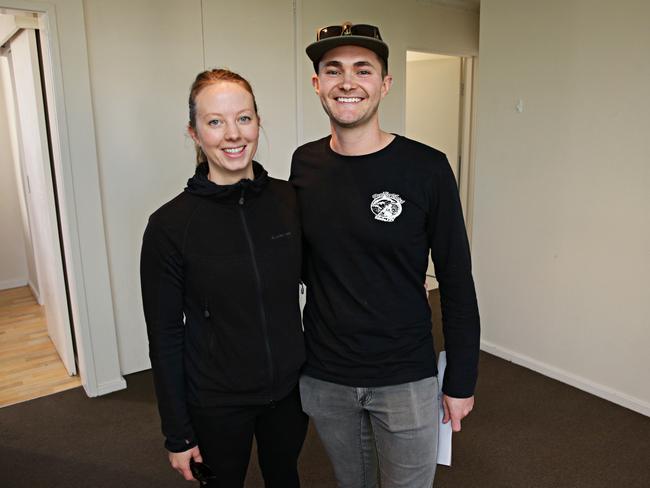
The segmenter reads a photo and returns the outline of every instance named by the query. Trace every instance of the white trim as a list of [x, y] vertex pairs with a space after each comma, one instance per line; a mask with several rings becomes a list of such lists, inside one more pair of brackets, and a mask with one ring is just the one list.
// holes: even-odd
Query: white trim
[[604, 399], [644, 415], [650, 417], [650, 403], [643, 400], [595, 382], [522, 354], [518, 353], [485, 340], [481, 340], [481, 349], [484, 351], [522, 366]]
[[469, 143], [467, 159], [465, 166], [466, 174], [466, 192], [464, 201], [466, 206], [466, 210], [465, 219], [468, 238], [471, 248], [473, 233], [474, 199], [474, 191], [476, 183], [476, 160], [477, 136], [477, 116], [478, 94], [478, 80], [479, 56], [471, 56], [471, 77], [468, 81], [472, 87], [468, 90], [465, 85], [465, 93], [467, 96], [469, 90], [470, 103], [470, 110], [468, 122], [469, 126]]
[[474, 61], [474, 57], [461, 57], [461, 84], [462, 92], [460, 97], [459, 118], [459, 133], [458, 137], [459, 145], [458, 152], [460, 163], [460, 167], [458, 168], [459, 190], [468, 237], [471, 243], [471, 219], [467, 217], [473, 212], [470, 206], [469, 189], [474, 186], [472, 180], [474, 175], [471, 157], [471, 153], [474, 142], [472, 135], [473, 133], [473, 118], [472, 118], [474, 98], [473, 67]]
[[96, 395], [88, 395], [91, 396], [99, 396], [104, 395], [127, 388], [127, 384], [123, 377], [107, 382], [99, 384], [97, 388]]
[[16, 279], [0, 281], [0, 290], [4, 290], [21, 287], [26, 286], [28, 283], [27, 279], [21, 278], [17, 279]]
[[28, 280], [27, 284], [30, 288], [31, 292], [39, 305], [43, 306], [43, 303], [37, 288], [31, 280]]
[[0, 46], [6, 44], [16, 33], [22, 29], [38, 29], [38, 22], [36, 18], [22, 15], [6, 15], [0, 18]]

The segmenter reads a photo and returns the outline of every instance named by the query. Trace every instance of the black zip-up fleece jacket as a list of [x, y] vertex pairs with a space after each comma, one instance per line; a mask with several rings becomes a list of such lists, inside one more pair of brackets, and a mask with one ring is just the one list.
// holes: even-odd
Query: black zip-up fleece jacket
[[152, 214], [144, 235], [141, 258], [141, 283], [151, 362], [166, 448], [174, 453], [186, 450], [197, 444], [187, 407], [239, 406], [271, 403], [282, 398], [295, 387], [305, 357], [298, 299], [301, 255], [301, 235], [295, 194], [289, 183], [269, 177], [260, 164], [254, 162], [254, 180], [243, 180], [233, 185], [219, 186], [207, 179], [207, 164], [200, 165], [183, 192]]

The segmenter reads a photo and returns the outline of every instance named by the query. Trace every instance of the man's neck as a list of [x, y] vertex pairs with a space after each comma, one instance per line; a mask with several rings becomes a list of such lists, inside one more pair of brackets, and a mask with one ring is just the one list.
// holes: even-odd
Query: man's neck
[[346, 128], [331, 124], [331, 136], [330, 146], [333, 151], [339, 154], [349, 156], [355, 156], [369, 154], [379, 151], [388, 145], [395, 137], [394, 135], [383, 131], [379, 128], [378, 124], [369, 124], [365, 126], [359, 127]]

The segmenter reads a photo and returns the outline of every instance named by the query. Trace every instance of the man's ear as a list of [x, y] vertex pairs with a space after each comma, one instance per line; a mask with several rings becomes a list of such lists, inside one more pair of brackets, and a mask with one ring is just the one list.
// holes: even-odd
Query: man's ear
[[318, 76], [316, 73], [312, 75], [312, 80], [311, 78], [312, 84], [312, 85], [314, 88], [316, 93], [319, 94], [320, 89], [320, 85]]
[[386, 96], [388, 93], [392, 85], [393, 79], [392, 75], [388, 74], [383, 78], [382, 83], [381, 94], [382, 98]]

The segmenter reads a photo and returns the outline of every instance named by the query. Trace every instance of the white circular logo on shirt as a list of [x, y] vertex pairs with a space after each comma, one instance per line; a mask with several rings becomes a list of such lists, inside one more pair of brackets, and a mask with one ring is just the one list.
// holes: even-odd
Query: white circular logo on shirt
[[376, 219], [385, 222], [392, 222], [402, 213], [402, 205], [405, 201], [398, 195], [384, 191], [384, 192], [372, 195], [373, 199], [370, 205], [370, 208]]

